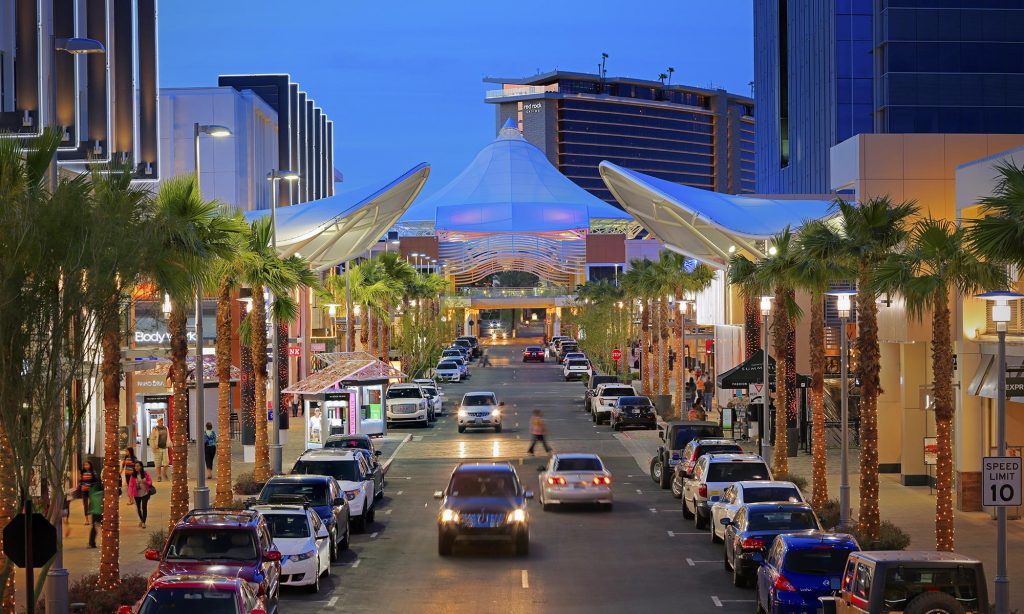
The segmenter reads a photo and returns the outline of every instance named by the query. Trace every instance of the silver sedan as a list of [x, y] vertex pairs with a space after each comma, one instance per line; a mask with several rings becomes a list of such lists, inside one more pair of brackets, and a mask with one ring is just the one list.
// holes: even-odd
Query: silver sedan
[[548, 511], [555, 505], [585, 503], [596, 504], [609, 511], [613, 506], [612, 483], [612, 476], [598, 456], [593, 454], [567, 453], [552, 455], [546, 465], [540, 468], [539, 485], [540, 500], [544, 510]]

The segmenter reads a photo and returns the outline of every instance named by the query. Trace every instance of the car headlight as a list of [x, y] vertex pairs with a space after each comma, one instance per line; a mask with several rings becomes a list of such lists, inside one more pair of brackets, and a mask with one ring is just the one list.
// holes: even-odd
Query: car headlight
[[317, 550], [310, 550], [310, 551], [292, 555], [288, 556], [286, 560], [291, 561], [298, 561], [307, 560], [313, 557], [317, 554]]
[[442, 522], [458, 522], [459, 518], [459, 515], [457, 511], [450, 509], [445, 509], [442, 511], [441, 518]]
[[356, 496], [360, 494], [360, 490], [356, 489], [357, 490], [347, 490], [345, 491], [345, 495], [348, 500], [353, 500], [357, 497]]
[[468, 415], [465, 409], [459, 409], [457, 413], [458, 417], [463, 418], [467, 416]]
[[500, 410], [497, 409], [493, 409], [491, 413], [492, 417], [500, 417], [501, 413]]
[[526, 518], [525, 510], [521, 509], [517, 509], [510, 513], [508, 517], [510, 522], [525, 522]]

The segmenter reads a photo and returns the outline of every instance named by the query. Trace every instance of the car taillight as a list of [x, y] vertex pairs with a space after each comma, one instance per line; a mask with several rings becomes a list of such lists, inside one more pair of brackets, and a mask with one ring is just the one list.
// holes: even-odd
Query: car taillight
[[776, 590], [786, 592], [795, 592], [796, 590], [794, 586], [781, 574], [777, 574], [775, 578], [773, 585]]
[[598, 486], [603, 485], [610, 485], [611, 481], [610, 477], [604, 476], [595, 476], [593, 479], [593, 484]]
[[698, 495], [705, 498], [707, 497], [708, 489], [706, 484], [701, 484], [698, 488]]
[[548, 477], [546, 482], [550, 485], [565, 485], [566, 481], [563, 477], [557, 476], [552, 477]]
[[764, 545], [764, 541], [759, 538], [755, 538], [747, 537], [742, 540], [741, 545], [742, 549], [747, 550], [758, 550], [763, 549]]

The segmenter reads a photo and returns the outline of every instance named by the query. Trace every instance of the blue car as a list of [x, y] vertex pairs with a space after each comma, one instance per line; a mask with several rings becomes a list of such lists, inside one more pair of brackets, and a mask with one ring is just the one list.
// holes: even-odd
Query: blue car
[[840, 588], [841, 579], [850, 553], [861, 550], [853, 537], [847, 534], [813, 531], [804, 533], [779, 535], [772, 542], [757, 573], [757, 611], [775, 614], [815, 614], [820, 611], [818, 597], [830, 595]]
[[257, 498], [256, 502], [261, 504], [284, 503], [294, 503], [303, 500], [317, 513], [330, 535], [330, 553], [332, 562], [337, 561], [339, 551], [349, 548], [350, 528], [349, 530], [350, 507], [336, 480], [330, 476], [312, 475], [281, 475], [272, 477], [265, 485]]
[[780, 534], [823, 530], [811, 507], [805, 503], [772, 502], [774, 503], [749, 503], [740, 507], [733, 518], [721, 518], [720, 523], [725, 526], [724, 543], [724, 561], [726, 570], [731, 572], [734, 586], [745, 586], [751, 583], [763, 560], [763, 554], [776, 536]]

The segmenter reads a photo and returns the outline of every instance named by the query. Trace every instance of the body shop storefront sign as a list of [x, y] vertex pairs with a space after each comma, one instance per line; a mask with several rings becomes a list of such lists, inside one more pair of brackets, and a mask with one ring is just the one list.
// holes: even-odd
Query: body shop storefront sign
[[[148, 332], [136, 330], [134, 334], [134, 341], [137, 346], [143, 345], [156, 346], [164, 346], [170, 344], [170, 334], [166, 332]], [[187, 330], [187, 341], [193, 344], [196, 340], [196, 335], [194, 330]]]
[[[132, 339], [134, 347], [162, 347], [166, 348], [170, 346], [170, 335], [167, 329], [167, 322], [162, 310], [162, 303], [157, 301], [149, 301], [143, 300], [135, 302], [134, 309], [135, 318]], [[204, 341], [214, 343], [216, 332], [216, 300], [206, 299], [203, 303], [203, 323]], [[191, 309], [186, 321], [187, 343], [192, 344], [196, 342], [194, 314]]]

